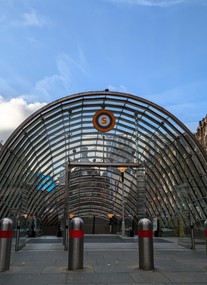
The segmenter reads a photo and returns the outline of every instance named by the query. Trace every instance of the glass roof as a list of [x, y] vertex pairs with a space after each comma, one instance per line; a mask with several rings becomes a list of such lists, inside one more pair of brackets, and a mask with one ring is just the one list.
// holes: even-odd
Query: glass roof
[[[5, 143], [0, 153], [0, 217], [8, 216], [12, 209], [38, 217], [45, 224], [49, 225], [56, 224], [59, 219], [65, 215], [73, 214], [80, 217], [98, 216], [107, 219], [107, 214], [111, 213], [121, 219], [123, 198], [122, 187], [122, 173], [117, 169], [118, 164], [128, 166], [124, 174], [124, 192], [125, 216], [133, 217], [137, 220], [143, 217], [152, 217], [159, 216], [164, 226], [173, 226], [180, 215], [187, 223], [187, 214], [191, 213], [193, 222], [198, 225], [206, 219], [207, 201], [207, 158], [205, 152], [188, 129], [179, 120], [166, 110], [155, 104], [142, 98], [129, 94], [108, 91], [88, 92], [67, 96], [51, 103], [36, 112], [19, 126]], [[102, 132], [94, 127], [93, 122], [94, 114], [100, 110], [111, 111], [115, 118], [115, 126], [107, 132]]]

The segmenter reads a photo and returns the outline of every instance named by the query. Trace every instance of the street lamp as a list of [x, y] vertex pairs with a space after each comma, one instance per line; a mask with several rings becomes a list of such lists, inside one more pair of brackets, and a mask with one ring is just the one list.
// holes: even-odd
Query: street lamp
[[124, 173], [127, 168], [128, 167], [120, 167], [117, 169], [121, 172], [122, 176], [122, 236], [125, 236], [125, 208], [124, 193]]
[[107, 215], [109, 219], [109, 232], [111, 235], [112, 231], [112, 224], [111, 220], [114, 215], [112, 213], [108, 213]]

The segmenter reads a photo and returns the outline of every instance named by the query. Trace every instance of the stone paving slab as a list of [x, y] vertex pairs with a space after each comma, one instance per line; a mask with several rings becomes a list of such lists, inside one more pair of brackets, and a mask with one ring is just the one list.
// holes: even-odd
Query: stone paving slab
[[64, 250], [63, 245], [57, 243], [49, 244], [30, 244], [20, 251], [16, 252], [12, 251], [10, 271], [0, 273], [0, 285], [46, 285], [53, 284], [62, 285], [68, 284], [73, 285], [77, 284], [81, 285], [85, 284], [96, 285], [150, 285], [207, 285], [207, 261], [205, 248], [193, 251], [177, 245], [176, 239], [172, 243], [157, 243], [154, 247], [154, 259], [155, 269], [148, 271], [138, 269], [139, 261], [138, 248], [135, 243], [119, 243], [115, 244], [103, 243], [89, 243], [84, 245], [84, 270], [68, 271], [67, 267], [68, 261], [68, 252]]
[[130, 274], [134, 281], [138, 283], [139, 282], [143, 282], [156, 283], [161, 284], [159, 283], [164, 283], [164, 284], [170, 281], [170, 279], [169, 279], [160, 272], [156, 270], [150, 271], [136, 270], [138, 271]]

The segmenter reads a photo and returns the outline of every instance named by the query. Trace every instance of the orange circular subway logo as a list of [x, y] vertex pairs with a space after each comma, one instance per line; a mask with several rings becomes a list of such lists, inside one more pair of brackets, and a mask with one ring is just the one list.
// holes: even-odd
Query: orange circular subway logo
[[112, 112], [104, 109], [103, 109], [96, 112], [93, 117], [93, 124], [96, 129], [101, 132], [107, 132], [113, 129], [113, 128], [115, 124], [116, 120]]

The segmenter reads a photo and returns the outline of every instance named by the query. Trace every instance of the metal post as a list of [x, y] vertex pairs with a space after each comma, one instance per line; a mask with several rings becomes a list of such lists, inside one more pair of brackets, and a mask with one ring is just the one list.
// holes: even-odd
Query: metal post
[[69, 238], [69, 246], [68, 265], [68, 270], [74, 270], [83, 269], [84, 241], [83, 221], [81, 218], [77, 217], [76, 217], [72, 219], [70, 223]]
[[139, 247], [139, 268], [141, 269], [150, 270], [154, 269], [154, 262], [153, 243], [153, 227], [152, 223], [149, 219], [145, 218], [142, 218], [138, 223], [138, 227]]
[[124, 172], [120, 172], [122, 173], [122, 236], [125, 236], [125, 207], [124, 192]]
[[69, 227], [68, 226], [69, 222], [67, 218], [65, 226], [65, 239], [64, 250], [66, 250], [67, 252], [68, 248], [68, 229]]
[[65, 224], [64, 233], [63, 244], [64, 242], [64, 250], [68, 250], [68, 228], [69, 220], [68, 222], [69, 216], [68, 218], [69, 212], [69, 188], [70, 178], [70, 174], [71, 168], [70, 170], [68, 162], [66, 162], [65, 167], [65, 193], [64, 210], [64, 220]]
[[125, 236], [125, 206], [124, 191], [124, 173], [127, 168], [123, 166], [122, 167], [118, 167], [118, 169], [121, 173], [122, 177], [122, 236]]
[[204, 232], [205, 238], [206, 252], [206, 259], [207, 257], [207, 219], [204, 223]]
[[20, 221], [17, 221], [17, 225], [16, 238], [15, 251], [18, 251], [20, 248], [19, 244], [20, 234]]
[[9, 270], [10, 264], [11, 250], [13, 233], [12, 228], [13, 223], [11, 219], [7, 218], [3, 218], [5, 219], [0, 220], [0, 272], [3, 272]]
[[195, 250], [195, 239], [194, 228], [192, 218], [192, 213], [190, 212], [189, 216], [190, 214], [190, 222], [191, 236], [191, 249], [194, 250]]

